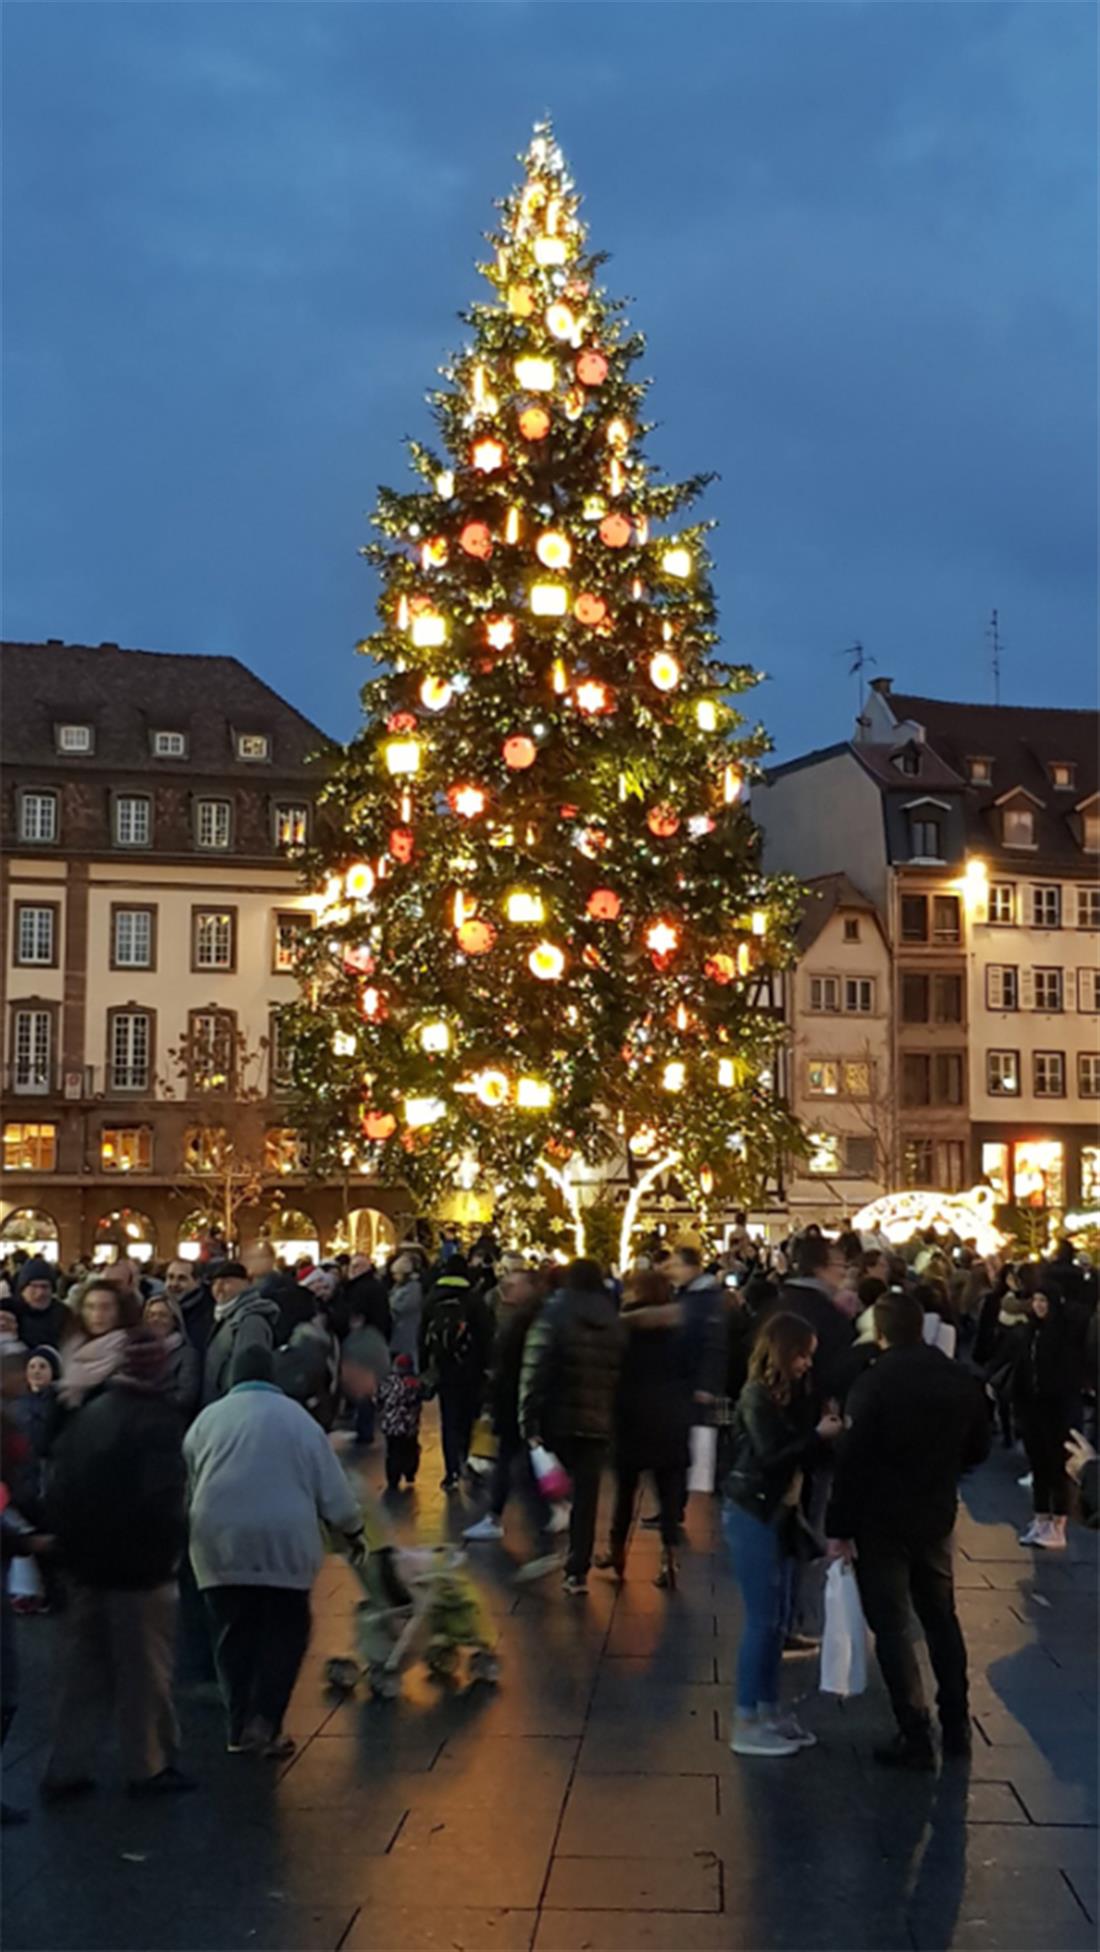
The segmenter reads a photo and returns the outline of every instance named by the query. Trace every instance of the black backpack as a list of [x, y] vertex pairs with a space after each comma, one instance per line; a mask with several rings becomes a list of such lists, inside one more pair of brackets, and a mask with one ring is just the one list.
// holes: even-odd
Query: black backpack
[[475, 1338], [465, 1310], [465, 1294], [456, 1294], [439, 1300], [430, 1322], [427, 1337], [427, 1350], [433, 1367], [437, 1370], [443, 1367], [451, 1369], [468, 1366], [475, 1357]]

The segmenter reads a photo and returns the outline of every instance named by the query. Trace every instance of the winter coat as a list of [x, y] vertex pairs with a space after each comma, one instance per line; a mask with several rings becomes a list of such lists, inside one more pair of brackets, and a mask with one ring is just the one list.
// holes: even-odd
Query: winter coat
[[37, 1309], [16, 1301], [15, 1307], [20, 1339], [29, 1352], [46, 1345], [56, 1348], [78, 1328], [77, 1320], [69, 1306], [55, 1296], [45, 1308]]
[[385, 1438], [416, 1436], [419, 1431], [425, 1388], [423, 1381], [415, 1374], [394, 1369], [378, 1386], [376, 1396], [381, 1432]]
[[185, 1477], [180, 1416], [165, 1392], [116, 1375], [70, 1419], [54, 1445], [46, 1502], [48, 1529], [56, 1535], [63, 1564], [81, 1584], [104, 1589], [151, 1590], [174, 1579], [185, 1538], [184, 1505]]
[[207, 1281], [201, 1280], [181, 1298], [181, 1310], [187, 1334], [202, 1363], [213, 1330], [215, 1305], [212, 1291]]
[[[437, 1280], [425, 1300], [420, 1327], [420, 1365], [422, 1370], [429, 1371], [444, 1385], [453, 1378], [480, 1379], [487, 1369], [493, 1343], [493, 1321], [483, 1296], [476, 1291], [465, 1276], [443, 1274]], [[466, 1356], [457, 1362], [445, 1352], [453, 1337], [452, 1324], [463, 1319], [469, 1328]]]
[[726, 1377], [726, 1299], [724, 1289], [709, 1275], [701, 1274], [677, 1292], [676, 1297], [682, 1308], [682, 1337], [684, 1344], [684, 1362], [693, 1390], [716, 1398], [723, 1394]]
[[1081, 1367], [1078, 1347], [1063, 1301], [1051, 1299], [1049, 1314], [1043, 1320], [1032, 1314], [1026, 1322], [1019, 1357], [1013, 1372], [1013, 1400], [1024, 1419], [1033, 1414], [1067, 1415], [1081, 1386]]
[[286, 1271], [276, 1269], [263, 1276], [258, 1285], [260, 1294], [276, 1303], [279, 1311], [275, 1331], [275, 1344], [280, 1347], [290, 1342], [298, 1325], [312, 1320], [316, 1304], [314, 1295]]
[[204, 1407], [225, 1395], [231, 1386], [233, 1361], [238, 1352], [250, 1346], [274, 1347], [274, 1335], [279, 1316], [278, 1304], [253, 1287], [242, 1291], [235, 1299], [229, 1311], [221, 1321], [216, 1320], [204, 1356], [201, 1399]]
[[624, 1310], [620, 1318], [626, 1336], [615, 1407], [614, 1451], [618, 1470], [674, 1470], [687, 1467], [689, 1434], [693, 1412], [694, 1353], [683, 1332], [683, 1304], [676, 1302]]
[[771, 1522], [787, 1500], [798, 1475], [808, 1467], [819, 1446], [813, 1397], [808, 1387], [795, 1385], [788, 1403], [779, 1403], [762, 1379], [747, 1382], [735, 1406], [731, 1436], [732, 1466], [721, 1488], [726, 1499], [765, 1523]]
[[186, 1435], [184, 1446], [189, 1484], [190, 1557], [198, 1586], [245, 1585], [309, 1590], [324, 1560], [321, 1521], [348, 1535], [360, 1532], [362, 1521], [358, 1503], [324, 1433], [307, 1411], [270, 1384], [246, 1381], [203, 1410]]
[[529, 1331], [523, 1353], [520, 1392], [520, 1428], [525, 1439], [540, 1437], [553, 1448], [567, 1446], [573, 1437], [608, 1442], [613, 1432], [616, 1394], [627, 1334], [610, 1295], [604, 1291], [559, 1291], [546, 1303]]
[[855, 1339], [855, 1326], [834, 1303], [826, 1286], [815, 1278], [798, 1277], [785, 1281], [774, 1304], [765, 1310], [760, 1320], [768, 1319], [779, 1313], [790, 1313], [801, 1317], [813, 1330], [817, 1339], [812, 1376], [815, 1400], [819, 1405], [835, 1392], [832, 1371]]
[[421, 1319], [423, 1310], [423, 1291], [419, 1277], [414, 1275], [394, 1287], [390, 1292], [389, 1303], [391, 1326], [389, 1338], [391, 1353], [394, 1357], [403, 1354], [411, 1356], [415, 1362], [418, 1358]]
[[53, 1384], [38, 1392], [28, 1391], [9, 1405], [13, 1426], [27, 1439], [27, 1451], [9, 1487], [14, 1503], [25, 1516], [36, 1519], [40, 1516], [47, 1479], [47, 1459], [58, 1423], [57, 1386]]
[[362, 1273], [346, 1284], [340, 1297], [339, 1305], [341, 1316], [350, 1326], [353, 1320], [359, 1326], [374, 1328], [388, 1344], [390, 1338], [392, 1297], [388, 1299], [383, 1282], [374, 1273]]
[[886, 1349], [850, 1392], [846, 1407], [850, 1426], [836, 1446], [836, 1467], [826, 1526], [829, 1536], [858, 1539], [868, 1535], [915, 1545], [946, 1539], [955, 1525], [958, 1477], [984, 1460], [990, 1449], [990, 1418], [982, 1384], [961, 1365], [924, 1344]]
[[531, 1327], [544, 1304], [540, 1298], [502, 1308], [494, 1350], [493, 1367], [489, 1390], [489, 1404], [496, 1432], [505, 1448], [514, 1449], [520, 1446], [519, 1399], [524, 1349]]
[[165, 1293], [158, 1297], [171, 1311], [176, 1327], [165, 1339], [167, 1362], [164, 1388], [185, 1421], [189, 1422], [198, 1409], [202, 1375], [202, 1367], [198, 1351], [193, 1346], [187, 1331], [183, 1309], [179, 1301]]

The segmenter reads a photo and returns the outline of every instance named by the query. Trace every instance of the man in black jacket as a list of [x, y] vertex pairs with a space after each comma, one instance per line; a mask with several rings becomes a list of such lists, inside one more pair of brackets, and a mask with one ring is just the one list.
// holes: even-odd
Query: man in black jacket
[[920, 1770], [934, 1768], [931, 1726], [912, 1634], [911, 1608], [923, 1627], [935, 1676], [945, 1755], [966, 1757], [970, 1749], [966, 1648], [955, 1608], [951, 1549], [960, 1474], [983, 1461], [990, 1448], [990, 1421], [983, 1390], [975, 1377], [922, 1340], [923, 1312], [916, 1298], [895, 1288], [874, 1304], [875, 1335], [883, 1354], [851, 1390], [847, 1405], [849, 1428], [839, 1445], [833, 1492], [826, 1520], [831, 1556], [854, 1562], [862, 1601], [900, 1731], [893, 1742], [873, 1752], [880, 1762]]
[[520, 1428], [527, 1443], [543, 1443], [559, 1457], [573, 1479], [573, 1499], [564, 1583], [569, 1594], [584, 1595], [592, 1556], [601, 1473], [613, 1427], [615, 1399], [625, 1344], [625, 1331], [597, 1262], [578, 1258], [564, 1269], [561, 1286], [532, 1324], [524, 1344], [520, 1388]]
[[185, 1537], [182, 1421], [164, 1387], [167, 1373], [164, 1343], [149, 1330], [134, 1331], [123, 1368], [69, 1420], [55, 1448], [46, 1510], [62, 1561], [73, 1579], [66, 1624], [66, 1653], [54, 1740], [41, 1790], [48, 1801], [92, 1790], [99, 1720], [113, 1697], [123, 1762], [132, 1795], [158, 1795], [192, 1789], [195, 1784], [175, 1766], [180, 1737], [171, 1695], [176, 1614], [176, 1571]]

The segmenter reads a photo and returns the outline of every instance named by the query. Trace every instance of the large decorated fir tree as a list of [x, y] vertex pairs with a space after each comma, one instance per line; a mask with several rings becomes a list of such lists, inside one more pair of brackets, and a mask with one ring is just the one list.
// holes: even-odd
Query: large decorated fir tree
[[758, 836], [744, 804], [746, 781], [767, 740], [759, 727], [747, 732], [730, 699], [757, 682], [750, 668], [719, 662], [705, 523], [684, 521], [708, 477], [665, 483], [645, 459], [644, 383], [633, 374], [643, 343], [599, 283], [601, 259], [588, 251], [576, 192], [549, 128], [537, 129], [520, 186], [503, 204], [486, 276], [493, 295], [464, 315], [473, 337], [430, 398], [442, 445], [409, 444], [417, 484], [408, 492], [381, 490], [368, 557], [380, 570], [379, 630], [360, 647], [377, 668], [364, 687], [365, 721], [327, 788], [328, 830], [308, 863], [322, 902], [302, 959], [303, 999], [290, 1024], [302, 1110], [320, 1167], [350, 1155], [429, 1202], [447, 1188], [516, 1186], [542, 1167], [568, 1196], [578, 1168], [619, 1155], [650, 1174], [674, 1155], [687, 1180], [743, 1198], [793, 1133], [768, 1078], [777, 1024], [758, 1001], [761, 971], [786, 959], [796, 891], [761, 875]]

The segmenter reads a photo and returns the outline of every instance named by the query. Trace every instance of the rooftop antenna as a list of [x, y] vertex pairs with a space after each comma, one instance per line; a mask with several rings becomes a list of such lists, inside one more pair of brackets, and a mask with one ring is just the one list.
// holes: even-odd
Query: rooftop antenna
[[851, 659], [848, 669], [848, 676], [856, 675], [858, 682], [858, 716], [862, 718], [865, 694], [864, 671], [867, 666], [877, 664], [877, 659], [872, 655], [867, 653], [859, 641], [835, 654]]
[[991, 613], [991, 620], [986, 632], [991, 648], [991, 659], [995, 705], [1000, 706], [1001, 642], [999, 632], [998, 610], [995, 606]]

